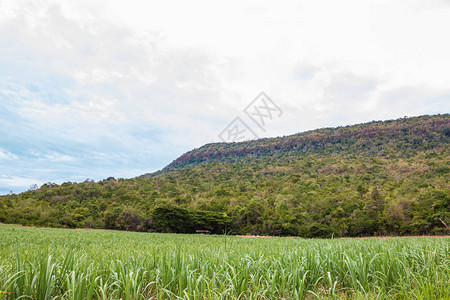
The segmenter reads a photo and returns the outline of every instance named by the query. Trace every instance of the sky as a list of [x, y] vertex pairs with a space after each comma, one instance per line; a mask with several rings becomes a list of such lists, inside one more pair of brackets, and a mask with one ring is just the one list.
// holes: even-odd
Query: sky
[[[24, 192], [32, 185], [53, 182], [100, 180], [108, 177], [129, 178], [160, 169], [185, 152], [211, 142], [229, 142], [226, 130], [242, 128], [252, 133], [240, 139], [282, 136], [318, 128], [338, 126], [427, 114], [449, 113], [450, 109], [450, 0], [420, 1], [410, 0], [388, 1], [322, 1], [142, 1], [132, 0], [84, 1], [0, 0], [0, 194]], [[266, 116], [264, 126], [257, 125], [260, 116]], [[257, 98], [263, 91], [265, 99]]]

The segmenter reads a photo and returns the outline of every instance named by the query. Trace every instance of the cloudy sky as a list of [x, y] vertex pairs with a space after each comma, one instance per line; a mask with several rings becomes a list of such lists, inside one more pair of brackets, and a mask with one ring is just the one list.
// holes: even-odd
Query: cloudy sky
[[[160, 169], [183, 153], [206, 143], [220, 141], [219, 135], [237, 116], [260, 137], [286, 135], [312, 129], [426, 114], [448, 113], [450, 109], [450, 1], [267, 1], [109, 1], [34, 1], [0, 0], [0, 194], [26, 190], [30, 185], [48, 182], [83, 181], [87, 178], [99, 180], [110, 176], [128, 178]], [[262, 90], [284, 113], [268, 121], [263, 131], [253, 123], [243, 111]]]

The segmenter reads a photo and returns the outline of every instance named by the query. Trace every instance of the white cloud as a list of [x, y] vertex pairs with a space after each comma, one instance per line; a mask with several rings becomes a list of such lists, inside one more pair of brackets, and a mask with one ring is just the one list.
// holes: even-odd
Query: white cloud
[[10, 160], [14, 160], [18, 159], [18, 156], [10, 152], [0, 148], [0, 161], [1, 159]]
[[[39, 186], [43, 184], [43, 182], [39, 180], [31, 178], [14, 176], [4, 175], [0, 175], [0, 191], [2, 191], [2, 188], [6, 187], [10, 187], [13, 191], [20, 187], [21, 190], [29, 188], [32, 185], [36, 184]], [[8, 191], [4, 190], [3, 191], [9, 192], [9, 189]]]

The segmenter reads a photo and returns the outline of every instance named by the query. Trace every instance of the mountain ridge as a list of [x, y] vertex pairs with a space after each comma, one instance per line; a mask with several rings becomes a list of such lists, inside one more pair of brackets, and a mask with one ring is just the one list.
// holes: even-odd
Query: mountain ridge
[[[307, 141], [307, 137], [312, 135], [312, 142], [320, 142], [320, 139], [329, 138], [328, 133], [335, 131], [335, 138], [347, 138], [350, 136], [345, 136], [345, 132], [355, 129], [363, 129], [377, 124], [383, 126], [383, 130], [388, 131], [394, 126], [401, 122], [413, 122], [416, 120], [423, 120], [432, 119], [433, 115], [423, 115], [415, 117], [405, 117], [396, 119], [381, 121], [374, 121], [344, 126], [320, 128], [297, 133], [291, 135], [276, 137], [262, 138], [254, 140], [228, 143], [223, 142], [206, 144], [200, 147], [189, 151], [183, 154], [165, 167], [157, 172], [164, 172], [186, 164], [185, 162], [199, 162], [195, 157], [197, 153], [207, 153], [206, 158], [199, 161], [207, 161], [211, 157], [243, 154], [231, 150], [223, 151], [223, 147], [237, 148], [244, 145], [250, 145], [248, 151], [244, 151], [244, 155], [251, 153], [255, 154], [268, 148], [265, 143], [272, 143], [272, 150], [278, 150], [283, 147], [289, 146], [293, 147]], [[434, 115], [436, 117], [442, 117], [442, 119], [432, 120], [433, 125], [447, 124], [446, 120], [449, 116], [449, 114]], [[371, 128], [368, 132], [363, 132], [363, 138], [373, 138], [378, 129]], [[149, 173], [137, 177], [149, 175], [153, 173]], [[290, 140], [289, 143], [284, 142], [286, 139]], [[215, 153], [210, 152], [215, 151]]]

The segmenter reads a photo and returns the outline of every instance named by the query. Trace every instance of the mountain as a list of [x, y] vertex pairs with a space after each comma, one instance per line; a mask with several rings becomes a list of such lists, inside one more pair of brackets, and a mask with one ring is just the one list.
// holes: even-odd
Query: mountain
[[85, 227], [140, 231], [193, 232], [197, 229], [207, 229], [215, 233], [231, 232], [237, 234], [293, 235], [312, 237], [387, 235], [447, 234], [450, 220], [449, 168], [450, 115], [446, 114], [374, 122], [344, 127], [319, 129], [283, 137], [262, 139], [237, 143], [215, 143], [187, 152], [160, 171], [131, 179], [118, 179], [110, 178], [98, 182], [88, 181], [81, 183], [46, 184], [39, 188], [19, 194], [0, 197], [0, 221], [34, 226]]

